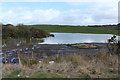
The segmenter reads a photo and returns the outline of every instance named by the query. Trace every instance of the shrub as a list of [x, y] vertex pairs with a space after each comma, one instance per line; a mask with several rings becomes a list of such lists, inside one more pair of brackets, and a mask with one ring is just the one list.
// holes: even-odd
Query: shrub
[[13, 38], [17, 36], [17, 31], [18, 31], [16, 27], [2, 27], [2, 37], [5, 38], [9, 37], [13, 37]]
[[17, 35], [18, 33], [18, 37], [26, 37], [30, 38], [32, 34], [31, 35], [30, 27], [26, 26], [17, 26], [18, 30]]
[[36, 38], [40, 38], [47, 37], [49, 34], [46, 32], [40, 29], [31, 28], [30, 30], [32, 34], [32, 37]]
[[5, 38], [10, 38], [8, 37], [15, 38], [33, 38], [31, 37], [38, 38], [42, 38], [50, 36], [48, 35], [50, 34], [45, 31], [40, 29], [38, 29], [32, 28], [28, 26], [24, 25], [18, 25], [16, 26], [3, 26], [2, 29], [2, 37]]
[[115, 34], [114, 36], [109, 39], [108, 38], [108, 42], [107, 47], [110, 54], [117, 54], [115, 53], [119, 54], [117, 53], [118, 47], [119, 45], [117, 44], [119, 44], [117, 39], [116, 38]]

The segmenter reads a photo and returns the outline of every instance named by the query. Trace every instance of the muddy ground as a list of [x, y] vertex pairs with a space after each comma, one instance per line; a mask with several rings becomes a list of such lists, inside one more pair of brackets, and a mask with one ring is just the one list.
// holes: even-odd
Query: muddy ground
[[2, 53], [2, 59], [3, 59], [2, 61], [4, 62], [4, 58], [5, 56], [8, 61], [6, 62], [12, 62], [16, 60], [18, 55], [18, 53], [22, 55], [23, 53], [25, 57], [25, 55], [31, 55], [29, 54], [33, 55], [32, 54], [36, 56], [36, 59], [40, 60], [44, 58], [46, 58], [50, 56], [52, 56], [56, 54], [75, 54], [73, 53], [82, 54], [95, 54], [100, 50], [102, 49], [103, 51], [103, 49], [106, 50], [106, 44], [104, 43], [87, 43], [85, 44], [90, 44], [98, 46], [98, 48], [78, 48], [70, 46], [70, 44], [37, 44], [23, 45], [19, 46], [15, 47], [17, 46], [3, 48], [2, 51], [3, 55]]

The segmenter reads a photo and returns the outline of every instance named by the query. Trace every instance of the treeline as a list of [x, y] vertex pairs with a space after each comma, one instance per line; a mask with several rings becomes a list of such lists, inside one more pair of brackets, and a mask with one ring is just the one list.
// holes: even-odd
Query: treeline
[[50, 36], [49, 35], [49, 33], [43, 30], [30, 27], [31, 26], [21, 25], [14, 26], [9, 24], [8, 24], [6, 25], [2, 25], [2, 38], [9, 38], [7, 37], [16, 38], [33, 38], [31, 37], [36, 38], [42, 38]]
[[101, 25], [103, 24], [99, 25], [88, 25], [85, 27], [118, 27], [120, 24], [120, 23], [116, 24], [105, 24]]
[[119, 24], [107, 25], [89, 25], [84, 27], [93, 27], [98, 28], [109, 29], [116, 30], [120, 30], [120, 29], [119, 25], [120, 27], [120, 22]]

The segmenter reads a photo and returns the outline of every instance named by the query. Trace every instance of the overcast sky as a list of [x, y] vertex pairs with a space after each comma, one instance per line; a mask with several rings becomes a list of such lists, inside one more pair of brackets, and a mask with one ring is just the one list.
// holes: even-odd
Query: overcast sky
[[93, 2], [86, 0], [84, 2], [80, 1], [81, 2], [2, 2], [0, 5], [0, 22], [2, 22], [4, 24], [9, 24], [7, 23], [13, 24], [17, 24], [21, 23], [26, 24], [56, 24], [73, 25], [88, 25], [105, 24], [117, 24], [118, 22], [118, 0], [110, 0], [92, 1]]

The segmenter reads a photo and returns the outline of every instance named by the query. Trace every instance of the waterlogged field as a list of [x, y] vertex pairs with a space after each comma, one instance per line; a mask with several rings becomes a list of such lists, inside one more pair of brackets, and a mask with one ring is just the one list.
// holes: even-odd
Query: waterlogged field
[[33, 25], [31, 26], [38, 29], [42, 29], [45, 30], [49, 32], [53, 32], [66, 33], [89, 33], [102, 34], [114, 34], [118, 35], [118, 30], [102, 29], [100, 28], [89, 27], [75, 26], [66, 26], [62, 25], [64, 26], [60, 25]]
[[[112, 38], [110, 39], [114, 41], [115, 40], [113, 39], [118, 37], [112, 35], [117, 34], [117, 30], [100, 29], [96, 28], [89, 27], [69, 26], [42, 26], [36, 25], [38, 26], [31, 26], [37, 29], [32, 30], [36, 32], [42, 32], [37, 30], [40, 29], [47, 30], [44, 32], [58, 32], [56, 33], [52, 33], [51, 36], [53, 37], [47, 37], [51, 35], [46, 35], [47, 38], [38, 37], [44, 34], [42, 33], [35, 33], [33, 32], [35, 38], [32, 37], [34, 36], [30, 36], [30, 38], [23, 37], [25, 34], [18, 34], [21, 35], [21, 38], [18, 37], [12, 38], [8, 35], [5, 36], [10, 38], [5, 38], [2, 42], [2, 50], [3, 52], [1, 53], [2, 57], [1, 58], [1, 62], [3, 62], [3, 78], [118, 78], [118, 54], [117, 56], [116, 51], [117, 47], [115, 42], [113, 49], [114, 48], [116, 50], [110, 49], [113, 51], [108, 51], [108, 47], [106, 42], [108, 38]], [[21, 31], [22, 33], [23, 28], [19, 30]], [[26, 33], [26, 29], [25, 27], [24, 32]], [[111, 48], [110, 44], [109, 43], [109, 48]], [[101, 43], [95, 43], [96, 41]], [[28, 32], [31, 32], [31, 28], [30, 30]], [[26, 36], [29, 34], [27, 32]], [[85, 34], [87, 33], [92, 33], [90, 34]], [[75, 44], [75, 43], [79, 43], [80, 44]], [[111, 53], [108, 52], [113, 52]]]

